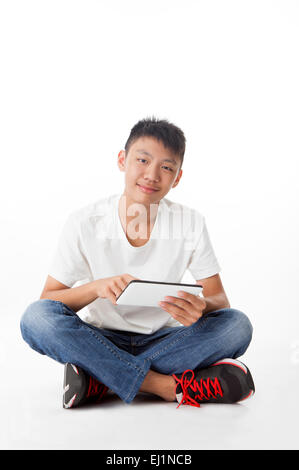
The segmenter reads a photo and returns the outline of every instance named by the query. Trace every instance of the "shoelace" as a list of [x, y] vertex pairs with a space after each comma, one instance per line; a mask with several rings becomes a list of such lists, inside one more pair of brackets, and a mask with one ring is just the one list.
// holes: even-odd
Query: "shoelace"
[[89, 398], [94, 396], [98, 396], [97, 401], [99, 401], [106, 392], [108, 389], [108, 387], [97, 380], [91, 376], [89, 376], [89, 385], [86, 397]]
[[[180, 383], [182, 390], [182, 398], [177, 408], [182, 404], [185, 405], [189, 405], [197, 407], [200, 407], [200, 404], [195, 400], [197, 399], [201, 401], [204, 399], [208, 400], [211, 398], [216, 398], [217, 395], [223, 396], [223, 392], [217, 377], [213, 379], [209, 377], [206, 379], [200, 379], [200, 384], [194, 377], [194, 371], [190, 369], [187, 370], [186, 369], [179, 380], [173, 373], [174, 378], [177, 380], [176, 389]], [[188, 391], [188, 386], [195, 393], [194, 398], [191, 397]], [[189, 380], [186, 375], [189, 372], [191, 372], [191, 377]]]

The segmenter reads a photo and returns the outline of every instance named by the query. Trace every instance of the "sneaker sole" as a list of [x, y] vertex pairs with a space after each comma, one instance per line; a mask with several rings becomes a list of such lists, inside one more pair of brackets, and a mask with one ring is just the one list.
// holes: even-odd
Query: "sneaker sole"
[[[68, 362], [65, 366], [64, 371], [63, 394], [63, 408], [67, 409], [72, 408], [78, 405], [82, 400], [84, 398], [86, 385], [86, 378], [84, 372], [79, 367], [74, 365]], [[71, 396], [67, 393], [70, 388], [70, 383], [73, 392], [74, 392]], [[68, 395], [68, 397], [65, 396]]]
[[236, 366], [240, 368], [247, 374], [248, 369], [247, 368], [243, 363], [237, 360], [230, 358], [227, 358], [220, 360], [210, 366], [214, 366], [222, 364], [230, 364]]
[[255, 394], [255, 388], [254, 384], [250, 370], [246, 367], [244, 363], [235, 359], [229, 358], [225, 358], [221, 360], [216, 362], [217, 363], [212, 364], [212, 366], [223, 364], [229, 364], [238, 367], [243, 370], [246, 375], [248, 388], [250, 389], [250, 392], [244, 397], [238, 400], [238, 402], [243, 401], [251, 397]]

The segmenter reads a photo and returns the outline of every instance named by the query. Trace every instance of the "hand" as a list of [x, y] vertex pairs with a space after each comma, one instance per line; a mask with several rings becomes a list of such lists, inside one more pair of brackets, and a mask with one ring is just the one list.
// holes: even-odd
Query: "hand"
[[165, 296], [165, 301], [159, 302], [159, 305], [166, 311], [176, 320], [185, 326], [189, 326], [196, 322], [200, 318], [202, 317], [204, 309], [206, 308], [206, 303], [204, 298], [183, 291], [179, 291], [178, 294], [179, 297]]
[[117, 305], [116, 299], [121, 293], [129, 283], [131, 280], [135, 280], [139, 278], [134, 277], [129, 274], [125, 274], [116, 276], [100, 279], [96, 281], [96, 285], [97, 293], [98, 297], [102, 298], [106, 298], [110, 300], [114, 305]]

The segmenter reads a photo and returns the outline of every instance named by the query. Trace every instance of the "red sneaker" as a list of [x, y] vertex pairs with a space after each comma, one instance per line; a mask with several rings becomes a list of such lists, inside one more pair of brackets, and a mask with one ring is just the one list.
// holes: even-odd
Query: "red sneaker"
[[64, 371], [64, 383], [63, 408], [71, 408], [83, 405], [83, 404], [92, 402], [95, 403], [99, 402], [108, 391], [108, 387], [94, 378], [90, 376], [81, 368], [70, 363], [66, 363]]
[[182, 404], [200, 407], [200, 403], [235, 403], [247, 399], [255, 393], [255, 386], [249, 369], [241, 362], [237, 360], [229, 358], [225, 358], [205, 368], [196, 370], [185, 370], [182, 374], [172, 375], [176, 381], [176, 397], [179, 404], [177, 408]]

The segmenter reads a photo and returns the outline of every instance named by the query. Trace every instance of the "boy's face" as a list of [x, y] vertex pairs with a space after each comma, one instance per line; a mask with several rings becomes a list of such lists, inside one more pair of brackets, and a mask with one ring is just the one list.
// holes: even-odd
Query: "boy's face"
[[[182, 171], [180, 168], [181, 161], [178, 155], [173, 155], [161, 142], [151, 137], [140, 137], [131, 146], [127, 155], [123, 149], [118, 153], [118, 164], [120, 171], [125, 172], [125, 189], [124, 194], [132, 201], [148, 205], [157, 203], [173, 188], [177, 185], [182, 175]], [[155, 188], [151, 191], [145, 188]]]

